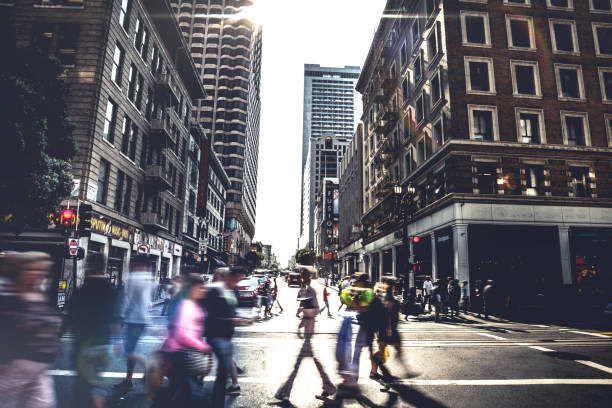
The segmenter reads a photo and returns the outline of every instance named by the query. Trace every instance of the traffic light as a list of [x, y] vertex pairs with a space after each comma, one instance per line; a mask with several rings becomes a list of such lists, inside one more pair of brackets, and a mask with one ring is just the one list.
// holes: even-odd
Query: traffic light
[[76, 217], [74, 211], [70, 209], [65, 209], [60, 212], [59, 216], [59, 220], [56, 219], [56, 221], [59, 221], [59, 225], [62, 231], [62, 236], [70, 236], [70, 231], [75, 222]]
[[92, 207], [90, 204], [81, 204], [79, 208], [79, 220], [78, 224], [77, 231], [79, 237], [91, 237], [91, 229]]
[[412, 238], [413, 242], [414, 243], [418, 243], [420, 242], [420, 238], [419, 236], [415, 236]]

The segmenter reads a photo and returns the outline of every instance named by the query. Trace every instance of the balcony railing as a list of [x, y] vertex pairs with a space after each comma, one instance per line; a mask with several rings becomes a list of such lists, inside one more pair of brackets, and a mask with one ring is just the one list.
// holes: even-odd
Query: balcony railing
[[178, 101], [179, 97], [179, 93], [172, 81], [172, 78], [170, 74], [166, 72], [162, 72], [156, 75], [156, 96], [161, 97], [169, 96], [168, 97], [172, 98], [171, 105]]
[[147, 165], [145, 171], [145, 180], [148, 184], [152, 186], [157, 187], [162, 190], [167, 190], [171, 188], [170, 176], [168, 171], [164, 167], [160, 165]]
[[166, 222], [165, 218], [161, 216], [161, 214], [154, 212], [141, 212], [140, 216], [140, 220], [143, 225], [148, 228], [155, 230], [167, 230]]
[[176, 124], [175, 126], [176, 119], [172, 113], [172, 109], [168, 108], [161, 111], [161, 113], [156, 117], [152, 118], [151, 123], [151, 128], [153, 135], [156, 135], [160, 145], [164, 146], [176, 143], [177, 136], [176, 135]]

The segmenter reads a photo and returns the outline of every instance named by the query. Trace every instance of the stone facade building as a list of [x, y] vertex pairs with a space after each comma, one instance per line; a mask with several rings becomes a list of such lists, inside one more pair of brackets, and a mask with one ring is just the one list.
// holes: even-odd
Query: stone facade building
[[[79, 244], [88, 253], [101, 252], [107, 260], [107, 273], [118, 286], [125, 281], [132, 252], [146, 252], [154, 256], [157, 280], [179, 274], [181, 264], [186, 186], [186, 164], [191, 141], [202, 137], [200, 130], [191, 126], [192, 101], [206, 96], [176, 20], [170, 18], [172, 11], [166, 0], [69, 1], [35, 0], [3, 3], [2, 11], [7, 14], [16, 33], [18, 46], [35, 45], [44, 51], [57, 56], [65, 67], [65, 78], [69, 87], [68, 107], [69, 119], [75, 126], [74, 135], [80, 152], [73, 161], [74, 178], [79, 182], [78, 199], [93, 205], [92, 233], [90, 238], [81, 238]], [[83, 278], [62, 274], [63, 278], [76, 284]], [[82, 271], [83, 261], [79, 261], [75, 269], [67, 267], [67, 272]], [[72, 206], [78, 201], [73, 197]]]
[[[448, 276], [469, 281], [472, 291], [479, 280], [494, 279], [510, 295], [531, 295], [544, 287], [548, 293], [578, 287], [586, 290], [572, 292], [589, 296], [591, 287], [610, 287], [612, 231], [612, 60], [612, 3], [604, 1], [464, 0], [388, 1], [356, 88], [363, 94], [364, 113], [363, 166], [364, 251], [368, 271], [375, 280], [383, 273], [405, 274], [417, 288], [426, 274], [442, 279]], [[407, 234], [403, 233], [402, 209], [407, 214]], [[404, 195], [394, 195], [395, 186], [403, 187]], [[407, 186], [414, 186], [416, 193], [406, 196]]]

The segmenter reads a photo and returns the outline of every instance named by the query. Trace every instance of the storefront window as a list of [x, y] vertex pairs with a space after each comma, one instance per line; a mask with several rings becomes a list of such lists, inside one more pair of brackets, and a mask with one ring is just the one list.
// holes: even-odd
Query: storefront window
[[118, 286], [122, 286], [124, 269], [125, 249], [111, 246], [109, 252], [107, 266], [107, 273], [109, 277], [111, 284]]

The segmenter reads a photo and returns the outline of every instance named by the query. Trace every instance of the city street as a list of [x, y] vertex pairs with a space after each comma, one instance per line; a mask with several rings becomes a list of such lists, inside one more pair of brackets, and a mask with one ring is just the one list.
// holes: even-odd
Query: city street
[[[364, 393], [376, 406], [419, 407], [601, 407], [608, 406], [612, 396], [612, 332], [599, 332], [580, 328], [506, 322], [498, 319], [487, 321], [470, 316], [465, 319], [435, 323], [425, 316], [421, 322], [413, 318], [407, 322], [401, 321], [402, 350], [409, 367], [416, 375], [402, 381], [389, 392], [380, 392], [381, 386], [368, 378], [370, 365], [367, 353], [363, 352], [361, 358], [360, 385]], [[273, 318], [238, 329], [234, 339], [237, 363], [245, 372], [238, 378], [243, 393], [236, 397], [228, 397], [228, 406], [239, 407], [286, 406], [317, 407], [324, 405], [314, 397], [321, 392], [317, 371], [310, 359], [303, 360], [291, 394], [290, 404], [275, 400], [272, 396], [292, 370], [302, 340], [296, 337], [298, 321], [295, 316], [297, 287], [288, 288], [281, 279], [279, 299], [285, 310], [281, 315], [275, 306]], [[317, 323], [317, 332], [313, 340], [315, 353], [334, 382], [338, 382], [334, 352], [340, 319], [335, 313], [339, 304], [337, 292], [331, 289], [330, 303], [334, 316], [329, 319], [324, 311]], [[52, 373], [55, 380], [59, 407], [68, 407], [74, 373], [69, 357], [71, 342], [69, 334], [62, 338], [62, 352]], [[136, 350], [146, 355], [159, 348], [164, 335], [164, 320], [158, 306], [152, 311], [153, 323]], [[138, 367], [134, 389], [122, 397], [116, 396], [114, 407], [148, 407], [142, 383], [142, 368]], [[125, 367], [124, 362], [116, 360], [105, 374], [109, 388], [123, 378]], [[405, 379], [403, 370], [394, 359], [393, 349], [388, 367], [396, 375]], [[214, 371], [206, 379], [204, 387], [211, 390]], [[314, 286], [321, 298], [323, 285], [315, 282]]]

